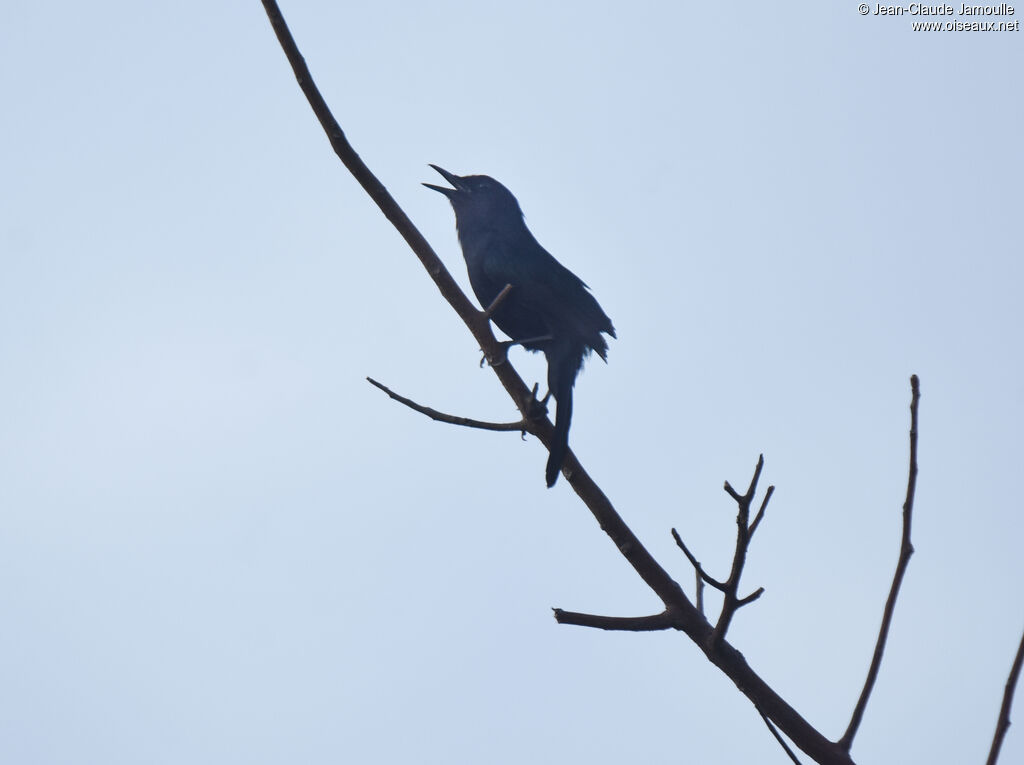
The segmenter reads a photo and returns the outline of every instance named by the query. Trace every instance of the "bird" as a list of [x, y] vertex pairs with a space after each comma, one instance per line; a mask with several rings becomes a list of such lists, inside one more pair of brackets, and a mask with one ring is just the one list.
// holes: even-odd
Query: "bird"
[[459, 176], [433, 164], [429, 165], [450, 184], [451, 188], [427, 183], [423, 185], [446, 196], [454, 209], [457, 232], [473, 292], [486, 310], [507, 286], [511, 287], [489, 317], [515, 343], [532, 352], [543, 352], [547, 362], [548, 396], [553, 396], [557, 404], [553, 440], [544, 477], [549, 488], [555, 485], [568, 449], [568, 436], [572, 415], [574, 382], [591, 350], [607, 362], [608, 343], [604, 336], [617, 337], [612, 323], [584, 282], [542, 247], [527, 227], [517, 198], [503, 185], [488, 175]]

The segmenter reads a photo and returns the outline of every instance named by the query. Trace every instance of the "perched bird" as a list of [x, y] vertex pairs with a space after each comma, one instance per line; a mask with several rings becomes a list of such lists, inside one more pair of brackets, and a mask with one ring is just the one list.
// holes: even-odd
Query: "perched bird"
[[490, 316], [496, 325], [514, 341], [529, 350], [544, 352], [547, 361], [549, 394], [557, 401], [555, 436], [546, 467], [546, 486], [554, 486], [567, 451], [574, 381], [591, 349], [606, 361], [608, 345], [602, 333], [616, 337], [613, 325], [585, 284], [544, 249], [527, 228], [518, 201], [506, 187], [487, 175], [459, 176], [431, 164], [453, 189], [426, 183], [422, 184], [447, 196], [455, 212], [457, 230], [472, 289], [485, 310], [508, 284], [512, 288]]

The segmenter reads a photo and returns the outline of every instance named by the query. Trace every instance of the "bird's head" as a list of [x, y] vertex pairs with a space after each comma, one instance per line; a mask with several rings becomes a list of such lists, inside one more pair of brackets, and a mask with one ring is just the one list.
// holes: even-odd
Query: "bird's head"
[[429, 165], [451, 184], [452, 189], [427, 183], [422, 184], [445, 195], [452, 204], [460, 230], [465, 227], [490, 226], [505, 223], [523, 225], [523, 216], [517, 200], [507, 188], [489, 176], [483, 175], [458, 176], [436, 165]]

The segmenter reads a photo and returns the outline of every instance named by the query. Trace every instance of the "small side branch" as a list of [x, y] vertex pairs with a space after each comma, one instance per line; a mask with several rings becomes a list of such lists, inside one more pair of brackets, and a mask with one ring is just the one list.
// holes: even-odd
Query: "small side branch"
[[800, 761], [773, 724], [759, 707], [757, 710], [771, 733], [776, 740], [788, 756], [791, 761], [797, 765], [801, 765]]
[[698, 579], [720, 591], [724, 592], [726, 588], [726, 584], [713, 578], [705, 572], [700, 563], [690, 551], [685, 544], [675, 528], [671, 528], [671, 533], [675, 541], [696, 571]]
[[386, 386], [372, 378], [366, 377], [367, 381], [384, 392], [392, 399], [416, 411], [429, 417], [433, 420], [450, 424], [491, 431], [516, 431], [525, 432], [529, 429], [526, 419], [515, 422], [503, 423], [496, 423], [447, 414], [419, 404], [394, 392]]
[[489, 320], [497, 309], [506, 298], [513, 288], [513, 284], [506, 284], [505, 286], [494, 299], [488, 307], [484, 310], [483, 314], [484, 318]]
[[680, 627], [673, 615], [667, 611], [654, 615], [639, 617], [611, 617], [566, 611], [555, 607], [553, 611], [557, 623], [564, 624], [589, 627], [612, 631], [658, 631], [672, 629], [676, 629]]
[[1004, 737], [1011, 724], [1009, 716], [1016, 685], [1024, 662], [1024, 636], [1023, 634], [1005, 687], [1003, 700], [990, 752], [987, 761], [987, 765], [996, 765]]
[[746, 597], [737, 600], [737, 608], [744, 606], [757, 600], [764, 592], [764, 587], [759, 587], [759, 588]]
[[911, 525], [917, 473], [918, 410], [920, 397], [919, 378], [913, 374], [910, 379], [912, 392], [911, 402], [910, 449], [907, 490], [903, 510], [903, 524], [900, 550], [897, 566], [883, 613], [882, 621], [873, 656], [863, 688], [844, 736], [837, 742], [846, 752], [850, 750], [878, 674], [900, 587], [914, 549], [911, 540]]
[[749, 527], [749, 537], [752, 538], [757, 528], [760, 524], [764, 516], [766, 508], [773, 494], [775, 489], [774, 485], [770, 485], [767, 490], [758, 512], [754, 520]]

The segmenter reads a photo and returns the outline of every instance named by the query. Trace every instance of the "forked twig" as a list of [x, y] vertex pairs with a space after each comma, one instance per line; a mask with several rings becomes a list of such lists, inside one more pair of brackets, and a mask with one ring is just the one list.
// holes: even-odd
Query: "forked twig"
[[751, 506], [764, 465], [763, 453], [758, 460], [751, 481], [745, 494], [739, 495], [727, 480], [724, 485], [724, 490], [736, 501], [738, 508], [736, 520], [737, 535], [730, 575], [725, 584], [724, 596], [722, 609], [711, 638], [712, 645], [717, 646], [724, 638], [733, 617], [738, 609], [757, 599], [763, 592], [763, 587], [742, 599], [738, 597], [738, 589], [750, 543], [753, 529], [759, 524], [768, 501], [773, 493], [774, 487], [770, 487], [753, 524], [749, 520]]

